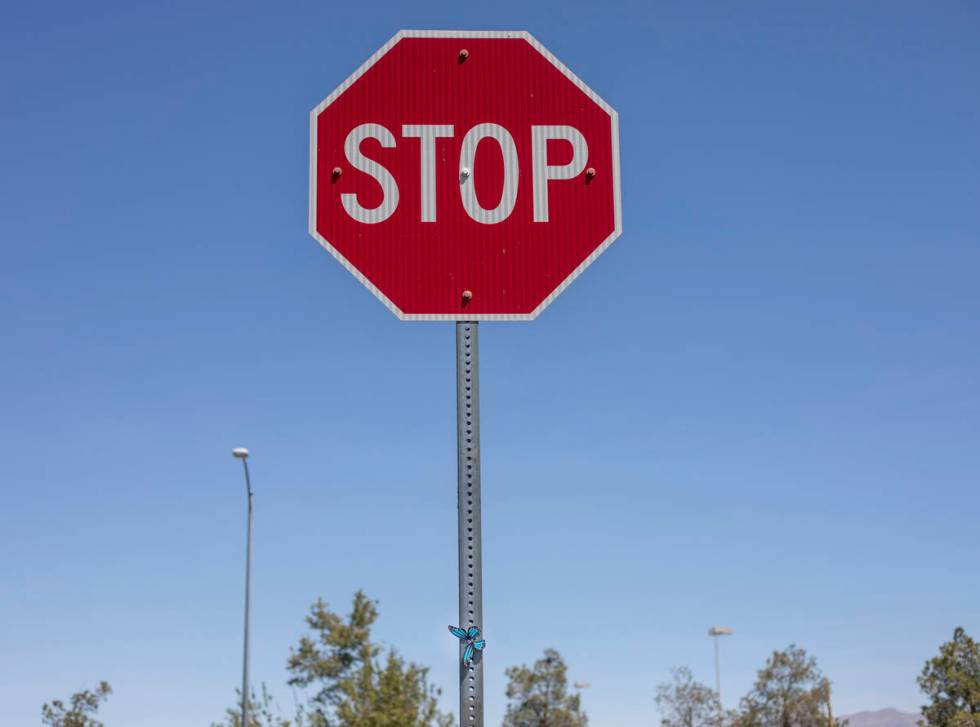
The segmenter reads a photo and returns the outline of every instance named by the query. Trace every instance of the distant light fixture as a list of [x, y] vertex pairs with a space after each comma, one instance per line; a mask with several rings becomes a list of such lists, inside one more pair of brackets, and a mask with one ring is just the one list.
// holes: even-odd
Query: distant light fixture
[[246, 448], [236, 448], [232, 450], [233, 457], [240, 459], [244, 459], [248, 458], [249, 454], [249, 450]]
[[576, 689], [586, 689], [591, 687], [591, 684], [587, 682], [574, 682], [572, 686]]
[[719, 626], [713, 626], [709, 629], [708, 634], [710, 636], [718, 636], [729, 635], [733, 634], [733, 629], [729, 627]]

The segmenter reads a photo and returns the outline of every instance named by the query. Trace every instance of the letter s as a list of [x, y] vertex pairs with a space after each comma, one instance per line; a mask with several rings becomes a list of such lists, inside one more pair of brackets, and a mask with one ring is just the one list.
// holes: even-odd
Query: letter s
[[380, 124], [366, 123], [352, 129], [345, 140], [344, 148], [347, 159], [354, 168], [373, 177], [381, 186], [383, 197], [381, 204], [375, 208], [365, 208], [358, 202], [356, 193], [345, 193], [341, 195], [342, 204], [348, 215], [359, 222], [370, 224], [381, 223], [393, 214], [398, 205], [399, 193], [397, 184], [390, 171], [378, 162], [368, 158], [360, 151], [361, 142], [366, 138], [377, 139], [382, 147], [390, 148], [396, 146], [395, 138], [387, 128]]

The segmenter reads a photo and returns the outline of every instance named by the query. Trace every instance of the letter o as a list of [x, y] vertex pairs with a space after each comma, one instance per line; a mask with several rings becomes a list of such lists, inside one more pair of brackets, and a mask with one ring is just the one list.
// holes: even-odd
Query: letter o
[[[495, 224], [503, 221], [510, 216], [516, 203], [519, 180], [519, 166], [516, 146], [510, 133], [500, 125], [492, 123], [482, 123], [476, 125], [469, 130], [462, 141], [460, 157], [460, 190], [462, 203], [466, 212], [474, 221], [484, 224]], [[502, 155], [504, 171], [503, 187], [498, 205], [492, 209], [482, 208], [476, 196], [474, 163], [478, 145], [484, 138], [492, 138], [497, 142]], [[471, 170], [470, 175], [464, 175], [463, 169]]]

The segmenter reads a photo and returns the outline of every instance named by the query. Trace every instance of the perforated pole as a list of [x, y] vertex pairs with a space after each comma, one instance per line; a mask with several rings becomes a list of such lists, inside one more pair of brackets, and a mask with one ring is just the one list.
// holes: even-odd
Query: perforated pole
[[[481, 508], [479, 416], [479, 361], [478, 322], [456, 322], [458, 480], [459, 590], [459, 624], [464, 629], [473, 626], [483, 629], [482, 599]], [[484, 715], [483, 672], [483, 654], [478, 653], [470, 668], [462, 666], [464, 644], [460, 645], [460, 727], [483, 727]]]

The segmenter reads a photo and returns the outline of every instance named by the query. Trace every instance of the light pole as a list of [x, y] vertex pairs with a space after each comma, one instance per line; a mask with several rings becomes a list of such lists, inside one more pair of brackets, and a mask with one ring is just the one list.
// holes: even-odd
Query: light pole
[[241, 708], [242, 717], [241, 722], [242, 727], [249, 727], [249, 636], [250, 614], [250, 580], [252, 533], [252, 504], [253, 492], [251, 486], [247, 460], [249, 455], [248, 448], [236, 448], [232, 450], [233, 457], [241, 460], [244, 467], [246, 492], [247, 496], [247, 531], [244, 624], [244, 640], [243, 671], [241, 697], [242, 701]]
[[711, 627], [708, 632], [709, 636], [713, 637], [714, 641], [716, 676], [716, 692], [720, 705], [721, 701], [720, 675], [719, 636], [731, 635], [733, 631], [730, 627], [716, 626]]

